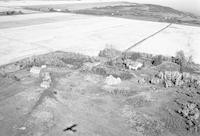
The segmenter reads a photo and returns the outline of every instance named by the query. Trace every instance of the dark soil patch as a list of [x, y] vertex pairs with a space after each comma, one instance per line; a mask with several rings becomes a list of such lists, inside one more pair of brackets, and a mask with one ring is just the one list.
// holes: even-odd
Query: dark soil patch
[[131, 73], [127, 71], [123, 71], [115, 67], [111, 67], [103, 65], [99, 66], [101, 65], [94, 67], [92, 69], [92, 73], [100, 75], [107, 76], [112, 75], [117, 78], [118, 77], [124, 80], [126, 80], [130, 79], [134, 77]]
[[79, 54], [67, 52], [57, 51], [55, 52], [54, 52], [46, 54], [35, 56], [23, 59], [23, 60], [18, 61], [11, 64], [5, 65], [0, 67], [0, 73], [5, 73], [3, 74], [9, 73], [16, 72], [23, 69], [28, 69], [32, 67], [33, 66], [41, 66], [43, 65], [61, 67], [67, 67], [71, 64], [74, 69], [80, 68], [83, 64], [83, 63], [88, 62], [92, 62], [96, 61], [95, 58], [94, 58], [87, 56]]

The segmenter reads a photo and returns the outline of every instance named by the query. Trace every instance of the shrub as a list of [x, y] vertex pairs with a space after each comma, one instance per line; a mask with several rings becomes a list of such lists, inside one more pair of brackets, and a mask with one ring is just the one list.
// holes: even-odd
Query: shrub
[[184, 66], [186, 63], [186, 58], [184, 53], [181, 49], [180, 51], [176, 52], [176, 58], [180, 60], [180, 64], [181, 62]]
[[152, 65], [156, 66], [162, 64], [163, 58], [162, 60], [162, 55], [158, 55], [154, 57], [153, 56]]
[[185, 52], [181, 50], [176, 53], [176, 57], [172, 57], [172, 62], [173, 62], [179, 65], [180, 67], [180, 72], [187, 72], [185, 71], [189, 72], [193, 71], [193, 68], [192, 68], [195, 64], [193, 61], [193, 57], [192, 56], [186, 57], [184, 53]]
[[134, 61], [135, 61], [140, 58], [141, 58], [141, 54], [136, 52], [132, 54], [131, 53], [130, 59]]
[[113, 48], [107, 48], [103, 50], [102, 49], [99, 53], [99, 56], [102, 57], [109, 58], [109, 59], [113, 58], [117, 56], [119, 56], [123, 53], [122, 52]]
[[[180, 72], [182, 73], [187, 66], [188, 61], [187, 60], [186, 55], [185, 57], [184, 51], [180, 50], [181, 51], [176, 52], [176, 60], [179, 60], [176, 62], [179, 66], [180, 64]], [[189, 58], [191, 59], [193, 58]], [[188, 60], [189, 60], [189, 59], [188, 58]], [[192, 60], [190, 60], [190, 61], [191, 61]]]

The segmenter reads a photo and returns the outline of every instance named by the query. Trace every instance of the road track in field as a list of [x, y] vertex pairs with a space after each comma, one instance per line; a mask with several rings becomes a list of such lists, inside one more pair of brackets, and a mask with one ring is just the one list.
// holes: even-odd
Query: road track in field
[[161, 29], [150, 35], [146, 37], [141, 40], [140, 40], [128, 48], [124, 51], [123, 52], [121, 55], [114, 58], [111, 58], [113, 59], [108, 61], [112, 61], [116, 59], [121, 57], [125, 57], [127, 52], [134, 48], [135, 47], [139, 45], [143, 42], [155, 36], [165, 30], [170, 27], [173, 23], [171, 23]]

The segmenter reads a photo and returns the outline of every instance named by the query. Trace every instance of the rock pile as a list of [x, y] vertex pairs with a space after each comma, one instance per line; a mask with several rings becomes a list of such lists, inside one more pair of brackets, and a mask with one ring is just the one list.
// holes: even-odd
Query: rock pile
[[121, 83], [121, 79], [119, 78], [120, 77], [116, 78], [111, 75], [107, 77], [106, 78], [105, 83], [108, 85], [116, 85], [120, 83]]
[[162, 83], [166, 88], [174, 86], [180, 86], [184, 85], [189, 86], [194, 86], [196, 88], [200, 88], [200, 76], [191, 74], [189, 73], [183, 72], [185, 73], [180, 73], [177, 71], [163, 71], [165, 72], [160, 72], [155, 75], [155, 76], [151, 78], [149, 82], [153, 84], [157, 84]]
[[143, 64], [139, 62], [130, 60], [131, 59], [126, 59], [124, 62], [126, 68], [128, 68], [130, 70], [137, 70], [143, 66]]
[[46, 65], [42, 65], [41, 67], [33, 66], [30, 68], [30, 73], [34, 76], [38, 77], [42, 69], [43, 69], [47, 67]]
[[198, 121], [200, 114], [199, 108], [200, 108], [197, 104], [193, 103], [187, 103], [185, 106], [184, 104], [180, 110], [178, 110], [178, 113], [186, 119], [186, 124], [188, 125], [187, 129], [190, 130], [192, 129], [197, 132], [198, 130], [199, 132], [199, 129], [200, 125]]
[[156, 85], [154, 84], [158, 84], [162, 81], [158, 78], [156, 77], [152, 77], [154, 78], [151, 78], [150, 82], [149, 80], [150, 83]]
[[43, 72], [45, 73], [41, 73], [42, 81], [40, 85], [40, 87], [45, 88], [46, 89], [50, 87], [51, 83], [52, 82], [51, 77], [49, 72]]

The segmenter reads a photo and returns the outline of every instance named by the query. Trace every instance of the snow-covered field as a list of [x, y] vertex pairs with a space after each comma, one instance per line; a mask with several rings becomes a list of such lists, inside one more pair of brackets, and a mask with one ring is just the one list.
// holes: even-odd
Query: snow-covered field
[[[145, 21], [133, 20], [118, 18], [83, 15], [79, 15], [62, 13], [40, 13], [15, 16], [8, 16], [0, 17], [0, 65], [4, 64], [29, 56], [59, 50], [83, 53], [89, 55], [97, 55], [100, 50], [108, 46], [111, 46], [120, 50], [124, 50], [133, 44], [167, 25], [167, 23], [162, 23]], [[177, 25], [172, 25], [161, 33], [150, 39], [132, 50], [156, 54], [173, 55], [179, 50], [184, 50], [187, 55], [193, 55], [196, 62], [200, 63], [200, 27]]]
[[[23, 6], [38, 5], [48, 5], [63, 4], [73, 4], [77, 3], [75, 4], [82, 3], [93, 3], [96, 2], [94, 3], [98, 2], [96, 3], [100, 2], [98, 3], [106, 2], [115, 2], [120, 0], [117, 0], [16, 0], [6, 1], [2, 1], [0, 0], [0, 6], [6, 6], [10, 7]], [[124, 2], [122, 1], [127, 2], [132, 2], [132, 0], [121, 0], [119, 1], [122, 2], [120, 1]]]

